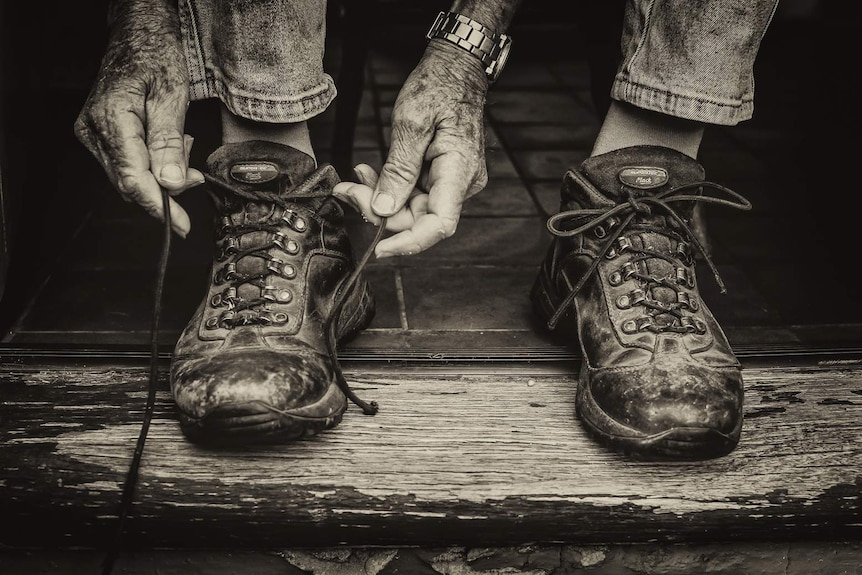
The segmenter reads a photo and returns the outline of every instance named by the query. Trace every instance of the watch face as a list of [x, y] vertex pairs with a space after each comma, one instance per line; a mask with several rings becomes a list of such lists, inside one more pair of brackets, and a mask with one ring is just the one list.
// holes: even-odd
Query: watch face
[[506, 35], [500, 35], [500, 51], [499, 55], [494, 62], [489, 72], [491, 82], [496, 81], [506, 64], [509, 55], [511, 44], [511, 38]]

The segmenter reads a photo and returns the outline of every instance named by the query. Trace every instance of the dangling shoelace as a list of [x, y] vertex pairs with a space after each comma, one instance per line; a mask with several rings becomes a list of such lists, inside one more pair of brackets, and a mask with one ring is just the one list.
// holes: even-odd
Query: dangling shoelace
[[[132, 504], [145, 445], [154, 410], [158, 379], [158, 329], [161, 312], [161, 303], [171, 243], [171, 221], [169, 207], [169, 195], [166, 190], [162, 190], [162, 202], [164, 217], [162, 248], [159, 259], [154, 294], [154, 304], [152, 312], [148, 392], [142, 424], [122, 492], [115, 536], [108, 549], [102, 565], [102, 575], [110, 575], [121, 549], [126, 523]], [[326, 335], [327, 353], [332, 363], [337, 384], [341, 391], [367, 415], [375, 415], [379, 408], [376, 402], [365, 402], [355, 394], [346, 380], [337, 355], [336, 322], [340, 310], [374, 252], [385, 231], [386, 218], [382, 218], [374, 238], [355, 268], [338, 291], [331, 311], [324, 324]], [[283, 207], [284, 200], [276, 194], [265, 192], [250, 193], [231, 189], [245, 199], [272, 202]], [[212, 180], [221, 185], [225, 185], [222, 181]]]
[[[635, 197], [632, 193], [628, 194], [627, 200], [610, 207], [577, 209], [560, 212], [547, 220], [547, 229], [556, 237], [573, 237], [584, 233], [611, 219], [621, 219], [620, 223], [609, 235], [588, 269], [555, 310], [547, 324], [550, 329], [554, 329], [587, 281], [595, 274], [600, 263], [627, 229], [639, 227], [644, 230], [667, 235], [668, 230], [637, 223], [637, 215], [652, 215], [654, 208], [665, 213], [679, 226], [685, 239], [693, 243], [710, 269], [721, 293], [726, 293], [726, 287], [716, 267], [708, 253], [686, 221], [675, 211], [671, 204], [678, 202], [700, 202], [725, 206], [743, 210], [751, 210], [751, 203], [739, 193], [711, 181], [700, 181], [685, 184], [665, 190], [653, 196]], [[592, 183], [579, 173], [573, 173], [576, 182], [586, 189], [598, 195], [603, 195]], [[714, 190], [728, 195], [733, 199], [684, 193], [698, 188]], [[640, 250], [649, 256], [672, 261], [668, 256], [655, 251]], [[568, 230], [560, 227], [569, 221], [580, 222], [587, 221], [573, 229]]]

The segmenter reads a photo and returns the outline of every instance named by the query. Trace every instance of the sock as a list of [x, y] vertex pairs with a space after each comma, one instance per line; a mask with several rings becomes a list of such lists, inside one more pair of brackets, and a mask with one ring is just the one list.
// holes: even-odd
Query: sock
[[674, 149], [696, 159], [704, 131], [704, 124], [671, 116], [637, 107], [623, 102], [613, 101], [606, 116], [594, 145], [591, 156], [597, 155], [623, 148], [638, 145], [654, 145]]
[[294, 123], [270, 123], [251, 120], [234, 115], [225, 107], [221, 105], [222, 137], [222, 143], [236, 143], [253, 140], [263, 140], [283, 144], [299, 150], [309, 155], [317, 162], [311, 141], [308, 127], [305, 121]]

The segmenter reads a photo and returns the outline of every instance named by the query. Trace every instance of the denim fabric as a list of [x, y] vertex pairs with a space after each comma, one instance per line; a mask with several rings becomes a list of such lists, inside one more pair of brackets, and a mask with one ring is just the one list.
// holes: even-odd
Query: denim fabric
[[288, 123], [306, 120], [323, 112], [337, 95], [333, 79], [323, 71], [323, 61], [326, 24], [326, 0], [179, 0], [179, 12], [191, 85], [190, 96], [192, 100], [218, 98], [236, 115], [254, 120], [276, 123]]
[[751, 118], [753, 111], [754, 87], [753, 66], [761, 41], [777, 7], [778, 0], [629, 0], [626, 7], [622, 39], [623, 58], [612, 88], [612, 98], [677, 117], [713, 124], [732, 125]]
[[[778, 0], [628, 0], [621, 42], [623, 58], [612, 89], [612, 98], [673, 116], [714, 124], [732, 125], [752, 117], [754, 90], [753, 66], [760, 43], [777, 7]], [[326, 0], [179, 0], [179, 9], [191, 82], [191, 99], [220, 98], [233, 113], [246, 118], [269, 122], [293, 122], [305, 120], [323, 112], [337, 94], [332, 78], [323, 71]]]

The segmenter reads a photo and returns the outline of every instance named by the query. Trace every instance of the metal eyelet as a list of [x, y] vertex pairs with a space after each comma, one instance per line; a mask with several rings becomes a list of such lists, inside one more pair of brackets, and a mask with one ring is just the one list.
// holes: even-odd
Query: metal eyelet
[[239, 242], [238, 238], [233, 237], [229, 237], [222, 243], [218, 259], [222, 261], [231, 255], [236, 254], [239, 250]]
[[289, 318], [287, 314], [282, 312], [278, 312], [272, 315], [274, 323], [283, 324], [283, 323], [287, 323]]
[[285, 210], [282, 219], [284, 221], [291, 227], [297, 231], [301, 232], [305, 231], [308, 227], [307, 221], [296, 213], [290, 210]]
[[623, 280], [626, 281], [630, 279], [637, 271], [637, 266], [632, 261], [623, 265], [620, 270], [622, 274]]
[[288, 303], [292, 300], [293, 296], [289, 290], [276, 288], [275, 286], [265, 286], [262, 291], [262, 297], [267, 300], [279, 303]]
[[685, 265], [690, 266], [693, 262], [691, 252], [688, 245], [684, 242], [678, 242], [676, 249], [676, 253], [679, 258]]
[[219, 326], [219, 318], [217, 317], [210, 317], [205, 323], [205, 327], [208, 329], [217, 329]]
[[633, 245], [630, 239], [626, 237], [622, 236], [616, 240], [618, 250], [620, 254], [632, 249]]
[[627, 334], [632, 334], [637, 333], [638, 329], [637, 323], [633, 320], [628, 320], [623, 323], [621, 327], [623, 332]]
[[224, 311], [218, 319], [218, 325], [223, 328], [228, 329], [234, 326], [233, 322], [236, 312], [230, 311]]
[[629, 293], [621, 295], [617, 300], [616, 304], [619, 309], [628, 309], [645, 301], [646, 299], [646, 293], [641, 289], [635, 289]]
[[677, 292], [677, 298], [682, 307], [686, 308], [692, 311], [696, 311], [700, 308], [697, 298], [690, 296], [685, 292]]
[[694, 288], [694, 277], [690, 274], [686, 268], [676, 267], [676, 280], [677, 284], [690, 288]]
[[621, 285], [623, 281], [622, 274], [618, 271], [614, 271], [609, 275], [608, 279], [609, 283], [613, 286], [617, 286]]
[[215, 284], [219, 284], [236, 279], [238, 275], [236, 271], [237, 265], [232, 261], [216, 271], [213, 278]]
[[219, 230], [220, 234], [224, 235], [230, 232], [233, 228], [233, 224], [231, 218], [227, 216], [223, 216], [221, 219], [221, 224]]
[[607, 232], [603, 226], [599, 225], [594, 228], [594, 234], [596, 238], [601, 239], [605, 238], [607, 236]]

